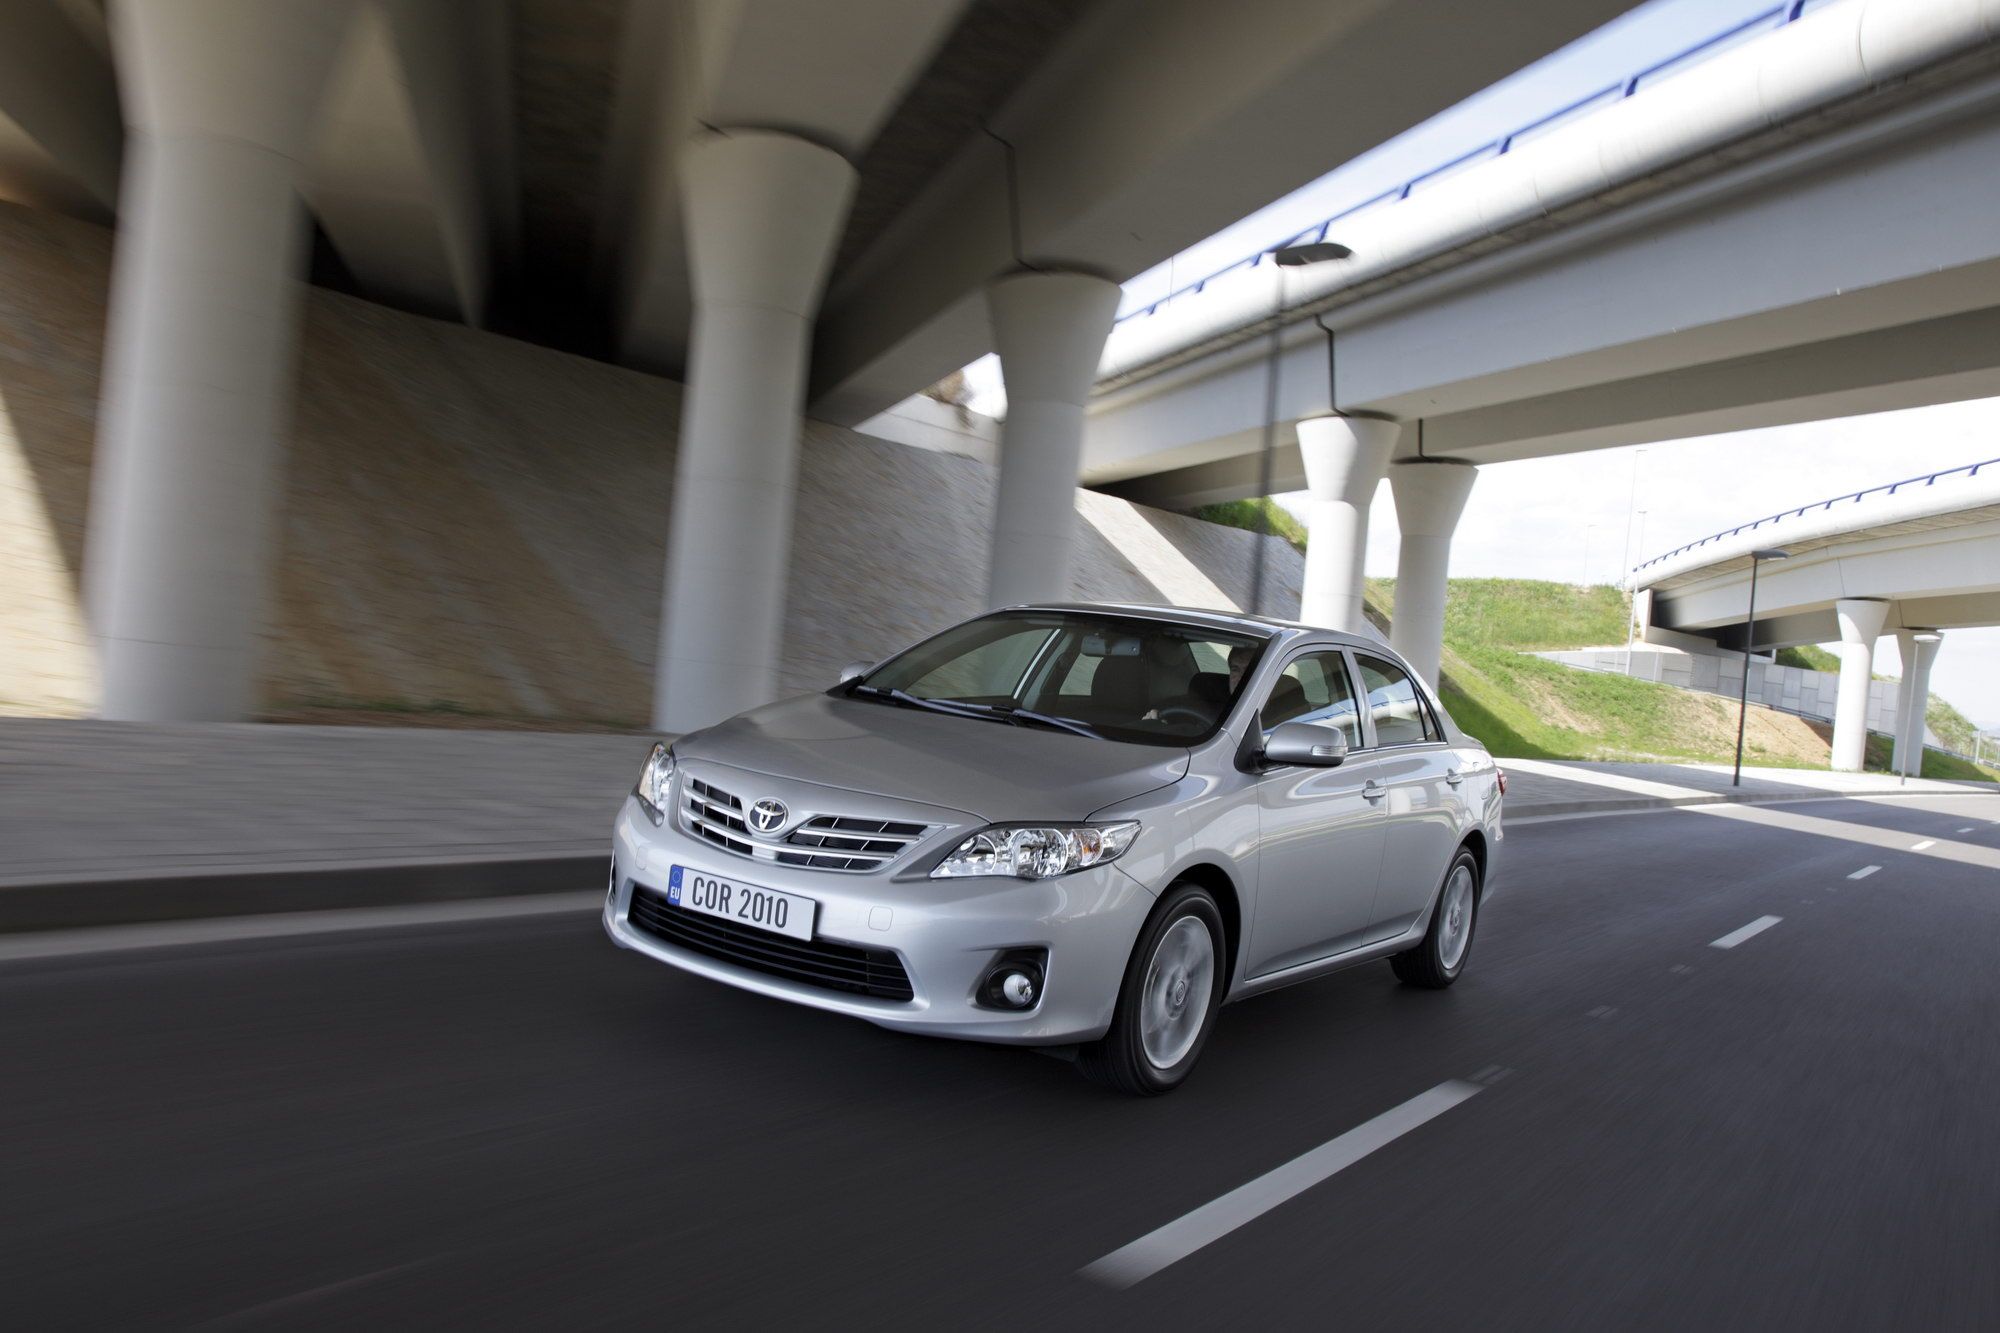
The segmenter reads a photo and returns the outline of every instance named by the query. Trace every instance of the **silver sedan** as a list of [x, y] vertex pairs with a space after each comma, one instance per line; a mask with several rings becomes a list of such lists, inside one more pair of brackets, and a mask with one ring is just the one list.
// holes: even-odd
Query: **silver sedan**
[[1013, 607], [955, 626], [879, 664], [851, 667], [832, 690], [765, 706], [653, 749], [616, 822], [605, 927], [616, 944], [723, 983], [899, 1029], [976, 1040], [1070, 1048], [1086, 1074], [1134, 1094], [1167, 1092], [1193, 1069], [1223, 1003], [1384, 957], [1405, 984], [1442, 989], [1460, 977], [1496, 875], [1504, 778], [1483, 746], [1459, 730], [1425, 682], [1380, 641], [1255, 617], [1124, 604]]

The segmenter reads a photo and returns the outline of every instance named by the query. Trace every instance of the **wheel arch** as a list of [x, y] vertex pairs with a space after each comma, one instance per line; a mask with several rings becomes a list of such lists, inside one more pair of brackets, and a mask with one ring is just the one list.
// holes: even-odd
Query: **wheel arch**
[[1461, 841], [1460, 848], [1471, 852], [1478, 868], [1478, 887], [1479, 897], [1483, 900], [1486, 885], [1489, 853], [1488, 843], [1483, 829], [1474, 827]]
[[1236, 984], [1244, 933], [1242, 902], [1233, 879], [1222, 866], [1208, 861], [1198, 861], [1182, 868], [1172, 878], [1173, 883], [1193, 883], [1208, 891], [1215, 900], [1223, 917], [1227, 963], [1227, 981], [1224, 994]]

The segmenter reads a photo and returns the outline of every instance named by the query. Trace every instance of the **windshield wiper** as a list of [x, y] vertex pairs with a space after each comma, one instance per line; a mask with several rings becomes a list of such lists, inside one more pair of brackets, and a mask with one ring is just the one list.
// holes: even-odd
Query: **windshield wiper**
[[1101, 733], [1088, 725], [1074, 720], [1014, 707], [994, 707], [994, 715], [1003, 717], [1020, 724], [1035, 724], [1066, 731], [1092, 738], [1102, 739]]
[[898, 704], [981, 720], [997, 721], [1017, 725], [1037, 725], [1100, 739], [1102, 734], [1083, 723], [1015, 707], [990, 705], [971, 701], [931, 699], [913, 695], [901, 689], [863, 684], [852, 687], [851, 694], [885, 699]]
[[897, 688], [860, 684], [850, 690], [851, 695], [884, 699], [900, 705], [961, 716], [984, 719], [988, 715], [983, 706], [919, 697]]
[[1069, 719], [1045, 714], [1009, 705], [992, 705], [963, 701], [958, 706], [978, 710], [977, 715], [1018, 725], [1039, 725], [1101, 740], [1101, 733], [1086, 724]]

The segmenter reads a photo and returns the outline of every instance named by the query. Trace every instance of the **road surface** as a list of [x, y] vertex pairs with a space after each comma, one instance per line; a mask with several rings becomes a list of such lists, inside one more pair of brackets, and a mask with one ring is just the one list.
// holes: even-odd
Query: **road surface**
[[[1220, 1328], [1224, 1327], [1749, 1328], [2000, 1328], [2000, 799], [1968, 797], [1813, 802], [1719, 816], [1713, 809], [1526, 823], [1510, 832], [1506, 883], [1480, 927], [1467, 977], [1443, 994], [1399, 988], [1381, 963], [1228, 1008], [1194, 1079], [1175, 1096], [1139, 1102], [1100, 1092], [1049, 1056], [904, 1036], [733, 991], [614, 950], [582, 912], [0, 962], [0, 1322], [11, 1328]], [[1136, 1269], [1102, 1263], [1153, 1236]]]

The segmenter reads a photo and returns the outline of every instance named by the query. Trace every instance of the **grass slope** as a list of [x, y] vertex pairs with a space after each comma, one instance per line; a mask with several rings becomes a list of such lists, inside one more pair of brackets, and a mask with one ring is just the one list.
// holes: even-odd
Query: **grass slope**
[[[1580, 671], [1528, 654], [1621, 642], [1628, 604], [1619, 589], [1510, 579], [1452, 580], [1447, 596], [1442, 694], [1454, 718], [1498, 755], [1558, 759], [1730, 762], [1734, 756], [1738, 707], [1729, 699], [1615, 675]], [[1752, 707], [1745, 727], [1745, 762], [1751, 765], [1824, 768], [1829, 763], [1829, 728], [1776, 710]], [[1947, 778], [2000, 777], [1950, 756], [1926, 754], [1924, 776]], [[1394, 580], [1368, 581], [1370, 618], [1385, 628], [1393, 612]], [[1887, 742], [1870, 745], [1869, 768], [1887, 767]]]
[[1274, 500], [1266, 497], [1222, 502], [1199, 507], [1191, 512], [1194, 517], [1210, 522], [1254, 532], [1283, 536], [1302, 554], [1305, 550], [1307, 534], [1303, 524]]

